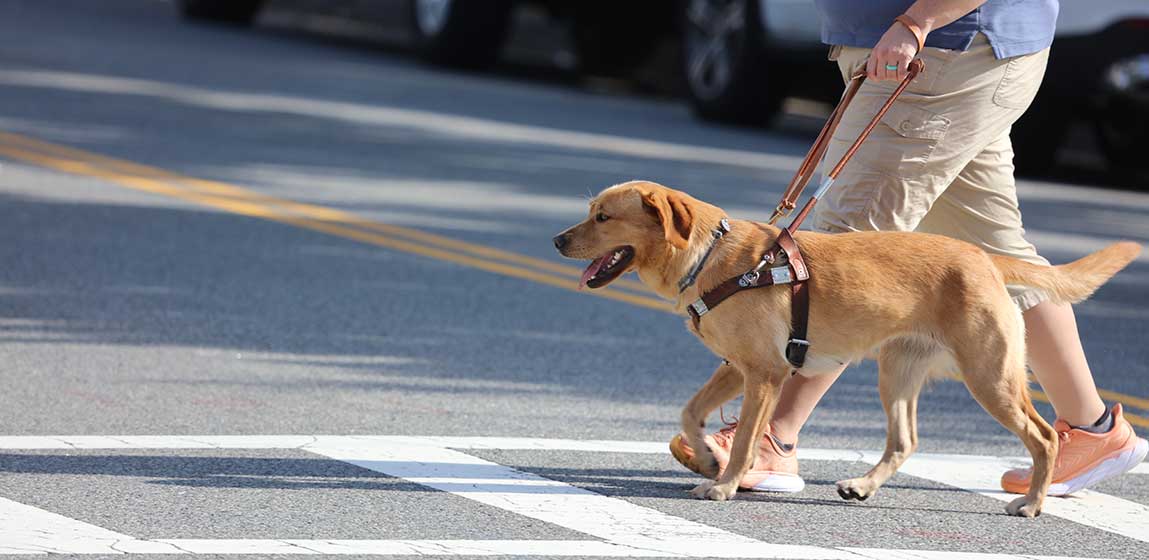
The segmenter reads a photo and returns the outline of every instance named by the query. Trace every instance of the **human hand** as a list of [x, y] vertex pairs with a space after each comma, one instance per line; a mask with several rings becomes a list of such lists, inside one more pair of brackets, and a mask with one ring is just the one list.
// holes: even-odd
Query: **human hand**
[[[887, 31], [872, 50], [866, 67], [867, 77], [879, 81], [892, 80], [901, 81], [906, 76], [908, 66], [918, 52], [918, 42], [916, 36], [903, 24], [895, 22]], [[896, 67], [896, 70], [889, 70], [888, 67]]]

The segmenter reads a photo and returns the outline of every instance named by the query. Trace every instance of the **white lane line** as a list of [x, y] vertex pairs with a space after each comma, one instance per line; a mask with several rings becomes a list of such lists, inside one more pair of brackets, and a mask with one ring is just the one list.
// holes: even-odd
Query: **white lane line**
[[665, 556], [660, 553], [649, 553], [628, 547], [598, 541], [452, 540], [315, 540], [289, 539], [283, 540], [205, 539], [166, 539], [158, 542], [172, 545], [191, 554], [241, 555], [246, 554], [293, 554], [406, 556], [557, 556], [638, 557]]
[[[577, 440], [571, 439], [471, 436], [371, 436], [225, 435], [185, 436], [151, 435], [130, 435], [126, 436], [0, 436], [0, 450], [74, 449], [304, 449], [313, 445], [323, 445], [335, 442], [343, 446], [348, 442], [385, 442], [396, 445], [415, 445], [461, 449], [576, 451], [604, 453], [661, 454], [668, 452], [667, 442], [654, 441], [600, 440]], [[800, 448], [799, 453], [802, 460], [876, 462], [882, 451], [866, 450]], [[1029, 466], [1029, 457], [998, 457], [994, 456], [917, 453], [913, 457], [966, 460], [1006, 461], [1015, 466]], [[1149, 462], [1136, 466], [1129, 474], [1149, 474]]]
[[[581, 440], [534, 438], [411, 436], [257, 436], [0, 436], [0, 449], [140, 449], [144, 448], [189, 449], [215, 448], [310, 449], [315, 447], [358, 448], [401, 448], [410, 446], [461, 449], [505, 449], [659, 454], [666, 453], [666, 443], [607, 440]], [[1006, 502], [1013, 497], [999, 490], [997, 481], [1000, 473], [1009, 468], [1028, 465], [1028, 458], [918, 453], [910, 459], [900, 472], [978, 493]], [[1149, 507], [1097, 492], [1083, 492], [1069, 498], [1050, 498], [1046, 500], [1045, 513], [1149, 543], [1149, 533], [1143, 529], [1149, 525]], [[800, 449], [799, 456], [804, 460], [856, 461], [867, 464], [876, 464], [881, 452], [859, 450]], [[1141, 464], [1133, 472], [1149, 474], [1149, 464]]]
[[[240, 555], [253, 554], [330, 555], [427, 556], [507, 556], [648, 557], [677, 558], [685, 556], [638, 549], [599, 541], [578, 541], [462, 540], [316, 540], [166, 539], [158, 542], [174, 545], [191, 554]], [[1097, 560], [1074, 557], [895, 549], [853, 548], [830, 549], [822, 547], [823, 556], [802, 557], [807, 559], [890, 560]], [[740, 551], [739, 558], [791, 558], [783, 555], [785, 551], [767, 543], [758, 543]], [[735, 557], [732, 550], [729, 554], [709, 555], [713, 557]]]
[[[98, 553], [328, 554], [431, 555], [576, 555], [693, 557], [802, 558], [834, 560], [897, 556], [943, 560], [1020, 560], [1022, 556], [911, 550], [846, 549], [770, 544], [674, 517], [618, 499], [609, 498], [562, 483], [525, 473], [442, 447], [441, 442], [418, 444], [410, 438], [340, 436], [298, 437], [291, 436], [249, 437], [210, 436], [164, 438], [160, 436], [118, 437], [84, 436], [17, 440], [5, 437], [4, 446], [33, 444], [37, 448], [151, 448], [237, 448], [241, 443], [261, 448], [305, 449], [325, 456], [414, 481], [488, 505], [599, 537], [603, 541], [367, 541], [192, 539], [149, 540], [137, 539], [7, 500], [5, 526], [17, 526], [14, 520], [34, 520], [34, 529], [2, 539], [6, 552], [32, 554], [47, 552]], [[501, 443], [527, 449], [554, 448], [597, 448], [613, 451], [637, 447], [629, 442], [578, 444], [566, 440], [549, 443], [539, 439], [494, 441], [488, 438], [471, 440], [471, 444], [489, 449]], [[822, 451], [823, 458], [849, 460], [867, 457], [871, 453]], [[656, 442], [639, 446], [654, 450]]]
[[760, 151], [721, 148], [522, 124], [422, 110], [260, 93], [239, 92], [204, 88], [168, 82], [79, 73], [44, 71], [6, 70], [0, 77], [0, 83], [80, 92], [109, 93], [158, 98], [198, 107], [231, 111], [237, 110], [292, 115], [349, 122], [358, 125], [408, 128], [455, 138], [467, 138], [504, 143], [524, 143], [667, 161], [695, 162], [710, 165], [721, 164], [789, 173], [801, 162], [797, 156], [771, 154]]
[[160, 435], [134, 435], [132, 436], [0, 436], [0, 449], [170, 449], [298, 449], [315, 442], [319, 436], [270, 435], [232, 436], [182, 436]]
[[[1006, 470], [1030, 465], [1029, 460], [1022, 460], [977, 456], [945, 455], [921, 455], [913, 455], [898, 472], [956, 487], [1005, 502], [1017, 499], [1017, 495], [1005, 493], [1000, 488], [1000, 475]], [[1149, 506], [1112, 496], [1087, 490], [1064, 498], [1049, 497], [1045, 500], [1042, 513], [1059, 517], [1087, 526], [1114, 533], [1143, 542], [1149, 542]]]
[[603, 496], [571, 485], [523, 472], [444, 447], [415, 445], [395, 445], [392, 441], [360, 440], [343, 442], [340, 446], [320, 444], [307, 447], [308, 451], [388, 475], [408, 480], [484, 504], [593, 536], [614, 544], [667, 555], [741, 557], [846, 558], [850, 555], [819, 547], [791, 545], [765, 545], [760, 541], [669, 515], [622, 500]]
[[163, 554], [178, 552], [176, 548], [168, 544], [137, 540], [133, 537], [0, 497], [0, 554], [44, 554], [51, 553], [74, 554], [121, 554], [128, 548], [134, 552]]

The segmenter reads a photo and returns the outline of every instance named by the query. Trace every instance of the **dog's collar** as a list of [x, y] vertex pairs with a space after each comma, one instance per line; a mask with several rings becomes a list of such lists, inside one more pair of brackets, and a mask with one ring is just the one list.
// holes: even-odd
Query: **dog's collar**
[[698, 275], [706, 263], [718, 242], [723, 236], [731, 231], [731, 226], [726, 218], [722, 218], [717, 228], [712, 231], [713, 239], [705, 252], [699, 260], [691, 269], [691, 270], [678, 281], [679, 294], [683, 293], [685, 290], [694, 284]]

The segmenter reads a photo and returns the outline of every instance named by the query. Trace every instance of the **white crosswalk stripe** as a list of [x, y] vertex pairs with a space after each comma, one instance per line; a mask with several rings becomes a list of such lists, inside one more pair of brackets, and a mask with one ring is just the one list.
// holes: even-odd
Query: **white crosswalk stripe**
[[[598, 539], [585, 541], [521, 540], [392, 540], [146, 539], [123, 534], [0, 497], [0, 554], [72, 553], [77, 554], [140, 553], [165, 554], [293, 554], [588, 556], [619, 557], [715, 557], [839, 559], [888, 558], [955, 560], [1021, 559], [1027, 556], [927, 550], [827, 547], [768, 543], [507, 467], [467, 454], [464, 450], [558, 450], [609, 453], [666, 453], [665, 443], [527, 438], [372, 436], [0, 436], [0, 450], [73, 449], [291, 449], [304, 450], [582, 533]], [[906, 473], [1006, 501], [1012, 497], [995, 488], [1001, 470], [1026, 463], [1020, 458], [924, 454], [915, 455], [901, 470]], [[1070, 499], [1048, 499], [1045, 513], [1149, 543], [1149, 507], [1096, 492], [1083, 492]], [[802, 460], [875, 462], [880, 454], [872, 451], [802, 449]]]

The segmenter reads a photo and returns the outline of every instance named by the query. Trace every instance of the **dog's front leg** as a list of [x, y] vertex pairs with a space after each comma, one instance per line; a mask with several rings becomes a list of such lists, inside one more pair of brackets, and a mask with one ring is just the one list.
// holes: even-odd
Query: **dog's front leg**
[[717, 461], [705, 441], [705, 432], [706, 420], [709, 414], [726, 402], [736, 397], [743, 388], [742, 374], [730, 363], [724, 361], [715, 371], [707, 382], [691, 399], [683, 410], [681, 418], [683, 432], [690, 447], [694, 452], [693, 461], [698, 473], [715, 480], [719, 475], [719, 467]]
[[739, 482], [753, 464], [766, 425], [773, 412], [784, 377], [759, 370], [746, 370], [744, 374], [743, 402], [739, 419], [739, 428], [736, 432], [728, 465], [717, 481], [706, 481], [690, 492], [696, 497], [720, 501], [732, 498], [737, 491]]

